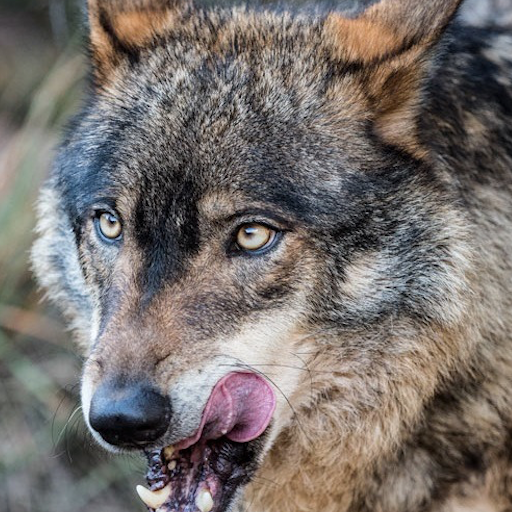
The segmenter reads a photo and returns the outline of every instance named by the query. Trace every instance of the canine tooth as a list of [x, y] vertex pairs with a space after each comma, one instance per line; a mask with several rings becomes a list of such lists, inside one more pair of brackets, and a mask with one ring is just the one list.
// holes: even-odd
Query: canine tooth
[[172, 471], [173, 470], [176, 468], [177, 464], [176, 460], [171, 460], [168, 464], [168, 469]]
[[141, 485], [136, 486], [136, 490], [141, 500], [150, 508], [154, 509], [158, 509], [167, 499], [170, 495], [171, 491], [170, 485], [156, 491], [152, 491], [146, 488]]
[[164, 455], [164, 456], [167, 460], [172, 458], [172, 457], [174, 454], [175, 450], [173, 446], [172, 445], [165, 447], [163, 451]]
[[213, 508], [214, 504], [213, 499], [211, 493], [207, 490], [203, 490], [197, 495], [196, 500], [196, 505], [201, 512], [210, 512]]

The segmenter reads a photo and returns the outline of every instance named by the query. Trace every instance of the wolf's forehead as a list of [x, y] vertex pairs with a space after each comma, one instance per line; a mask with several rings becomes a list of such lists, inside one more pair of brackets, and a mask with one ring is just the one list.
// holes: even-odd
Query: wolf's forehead
[[194, 132], [194, 137], [206, 136], [211, 137], [231, 124], [238, 123], [237, 129], [253, 129], [261, 124], [264, 117], [271, 117], [273, 122], [296, 124], [298, 119], [314, 121], [324, 100], [325, 92], [333, 78], [331, 52], [327, 51], [314, 21], [301, 23], [286, 17], [231, 14], [225, 18], [211, 13], [208, 19], [197, 25], [182, 27], [158, 45], [142, 52], [136, 65], [124, 70], [110, 87], [106, 99], [115, 98], [115, 102], [130, 110], [137, 109], [137, 115], [147, 113], [153, 126], [160, 118], [168, 131]]
[[160, 134], [168, 139], [175, 139], [185, 144], [216, 142], [220, 140], [232, 139], [235, 134], [246, 142], [260, 142], [278, 134], [285, 135], [279, 129], [293, 130], [296, 137], [311, 127], [325, 123], [326, 100], [324, 94], [330, 74], [320, 74], [309, 76], [306, 64], [295, 74], [291, 68], [287, 70], [273, 62], [273, 67], [256, 59], [252, 62], [247, 61], [245, 55], [206, 57], [196, 65], [184, 64], [175, 66], [162, 64], [161, 72], [149, 79], [145, 75], [144, 66], [140, 70], [140, 75], [131, 76], [116, 94], [117, 100], [122, 106], [121, 115], [130, 115], [139, 120], [141, 130], [146, 134]]
[[185, 188], [190, 192], [215, 191], [235, 188], [250, 194], [257, 190], [276, 196], [276, 188], [292, 190], [298, 186], [320, 188], [324, 185], [331, 189], [340, 169], [345, 168], [346, 147], [340, 146], [333, 133], [327, 128], [320, 105], [313, 109], [312, 103], [321, 101], [317, 94], [313, 99], [300, 97], [281, 83], [260, 91], [261, 82], [257, 85], [244, 84], [240, 73], [230, 82], [212, 72], [166, 90], [163, 85], [155, 89], [126, 96], [137, 101], [113, 108], [110, 118], [112, 127], [123, 126], [121, 134], [115, 128], [116, 139], [111, 141], [117, 158], [109, 176], [115, 181], [128, 184], [144, 182], [146, 187], [176, 195]]
[[[96, 140], [94, 146], [102, 147], [111, 162], [94, 164], [101, 182], [108, 181], [125, 194], [134, 189], [137, 194], [144, 189], [149, 205], [152, 198], [166, 198], [166, 207], [180, 204], [181, 197], [191, 204], [206, 196], [205, 191], [223, 193], [226, 189], [242, 191], [251, 198], [294, 209], [305, 215], [325, 202], [324, 197], [340, 190], [340, 174], [354, 165], [347, 161], [355, 134], [362, 132], [350, 127], [351, 119], [338, 116], [336, 105], [344, 105], [339, 96], [334, 103], [328, 94], [332, 74], [315, 26], [279, 18], [257, 18], [236, 20], [210, 19], [211, 32], [198, 34], [193, 27], [142, 54], [140, 60], [105, 93], [98, 93], [89, 130], [80, 140]], [[342, 124], [345, 136], [335, 127]]]

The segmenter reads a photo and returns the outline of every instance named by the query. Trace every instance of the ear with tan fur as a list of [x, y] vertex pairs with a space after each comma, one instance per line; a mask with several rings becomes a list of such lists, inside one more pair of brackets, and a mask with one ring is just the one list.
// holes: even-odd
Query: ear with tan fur
[[356, 18], [347, 18], [335, 13], [328, 15], [324, 27], [327, 37], [332, 42], [335, 55], [345, 64], [360, 69], [363, 89], [367, 94], [369, 105], [375, 116], [375, 130], [385, 141], [401, 147], [418, 157], [424, 156], [418, 144], [416, 119], [421, 98], [421, 89], [432, 58], [432, 51], [457, 11], [462, 0], [382, 0], [367, 9]]
[[157, 37], [163, 35], [172, 28], [178, 17], [178, 8], [176, 0], [88, 0], [88, 12], [90, 32], [90, 42], [93, 61], [95, 65], [96, 77], [100, 84], [107, 81], [119, 62], [128, 54], [134, 54], [139, 49], [149, 44]]

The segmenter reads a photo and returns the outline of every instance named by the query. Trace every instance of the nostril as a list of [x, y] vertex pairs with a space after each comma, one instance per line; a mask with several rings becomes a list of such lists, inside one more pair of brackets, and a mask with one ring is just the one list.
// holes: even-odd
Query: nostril
[[139, 382], [126, 384], [116, 380], [106, 382], [99, 387], [93, 396], [89, 416], [89, 422], [92, 428], [99, 433], [106, 442], [119, 446], [143, 446], [152, 443], [164, 434], [167, 429], [171, 413], [170, 401], [150, 386]]

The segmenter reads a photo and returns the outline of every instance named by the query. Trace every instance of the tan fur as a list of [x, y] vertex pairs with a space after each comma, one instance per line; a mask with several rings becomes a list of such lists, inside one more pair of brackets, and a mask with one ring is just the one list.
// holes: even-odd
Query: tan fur
[[[331, 33], [344, 57], [351, 61], [364, 61], [369, 62], [384, 59], [407, 48], [409, 42], [414, 41], [428, 47], [435, 41], [457, 9], [460, 1], [433, 0], [426, 6], [419, 4], [413, 0], [388, 0], [378, 2], [371, 6], [355, 19], [348, 19], [336, 14], [328, 17], [327, 28]], [[423, 19], [424, 26], [418, 27], [415, 23], [421, 15]], [[412, 33], [420, 37], [411, 37]]]
[[381, 24], [379, 19], [376, 23], [369, 15], [354, 19], [349, 19], [337, 14], [330, 14], [326, 21], [325, 28], [327, 32], [333, 39], [333, 46], [337, 48], [344, 58], [346, 58], [350, 61], [371, 61], [385, 57], [389, 53], [391, 54], [398, 49], [403, 41], [399, 34], [394, 31], [392, 27]]
[[362, 89], [368, 91], [366, 99], [369, 108], [375, 113], [377, 133], [385, 140], [393, 144], [398, 144], [405, 148], [418, 158], [425, 158], [426, 152], [418, 140], [416, 118], [420, 104], [420, 83], [427, 69], [424, 57], [429, 48], [429, 41], [415, 45], [403, 52], [397, 52], [405, 40], [394, 31], [396, 27], [380, 26], [381, 20], [374, 21], [371, 16], [351, 20], [332, 13], [327, 19], [324, 27], [327, 39], [332, 41], [334, 52], [339, 54], [341, 59], [358, 62], [386, 60], [386, 66], [373, 66], [367, 74]]
[[[90, 39], [93, 57], [97, 65], [96, 70], [97, 83], [105, 86], [115, 79], [116, 69], [120, 65], [120, 60], [117, 46], [132, 48], [143, 47], [172, 29], [177, 21], [177, 9], [171, 4], [163, 0], [155, 3], [148, 0], [118, 0], [106, 2], [102, 0], [88, 0], [88, 5], [90, 25]], [[105, 21], [108, 25], [108, 29], [103, 25]]]
[[162, 35], [173, 26], [175, 19], [175, 13], [171, 11], [163, 11], [161, 12], [125, 12], [120, 14], [115, 20], [114, 31], [121, 42], [127, 45], [142, 46], [154, 39], [155, 35]]
[[446, 512], [472, 512], [476, 511], [481, 512], [498, 512], [498, 510], [487, 498], [483, 497], [482, 498], [458, 500], [458, 499], [453, 502], [446, 507]]
[[[407, 330], [395, 326], [397, 343], [403, 347], [404, 352], [395, 359], [382, 362], [382, 367], [373, 370], [371, 378], [367, 373], [363, 382], [359, 377], [360, 371], [348, 357], [345, 361], [334, 360], [326, 354], [309, 366], [313, 376], [312, 389], [304, 389], [305, 409], [301, 409], [295, 426], [281, 435], [258, 475], [254, 483], [248, 489], [248, 502], [254, 504], [255, 509], [267, 512], [324, 510], [330, 512], [350, 511], [355, 490], [366, 485], [379, 462], [391, 458], [410, 427], [418, 421], [422, 406], [432, 393], [440, 376], [429, 372], [430, 380], [425, 380], [426, 371], [433, 369], [430, 360], [420, 360], [427, 355], [415, 353], [415, 364], [406, 355]], [[443, 358], [449, 366], [444, 370], [447, 374], [454, 364], [459, 364], [447, 350], [456, 351], [464, 332], [451, 339], [445, 334], [436, 340]], [[389, 388], [381, 389], [382, 376], [392, 368], [394, 376]], [[365, 410], [352, 410], [352, 403], [364, 404]], [[425, 343], [433, 343], [435, 334], [425, 336]], [[319, 476], [322, 482], [322, 492], [318, 494]], [[424, 377], [421, 383], [415, 377], [420, 374]], [[267, 484], [268, 480], [276, 483], [275, 489], [271, 484]], [[347, 403], [347, 410], [343, 410], [343, 402]]]

